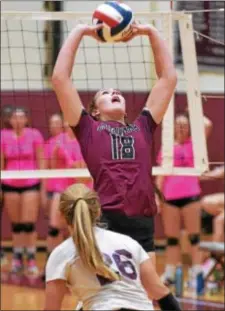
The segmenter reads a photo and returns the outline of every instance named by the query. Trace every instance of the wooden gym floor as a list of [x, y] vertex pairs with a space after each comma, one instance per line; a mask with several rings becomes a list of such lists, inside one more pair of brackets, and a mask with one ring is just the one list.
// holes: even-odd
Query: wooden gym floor
[[[36, 279], [30, 279], [23, 277], [11, 278], [9, 273], [11, 256], [7, 253], [8, 263], [1, 271], [1, 310], [38, 310], [43, 310], [44, 302], [44, 285], [40, 278]], [[180, 299], [183, 310], [224, 310], [224, 288], [220, 293], [213, 295], [207, 294], [198, 299], [192, 293], [185, 291], [184, 293], [184, 297]], [[76, 301], [69, 295], [64, 300], [62, 310], [75, 310]], [[160, 274], [162, 273], [165, 259], [163, 253], [157, 253], [157, 269]], [[39, 252], [37, 256], [38, 265], [42, 273], [45, 261], [45, 254], [40, 252]], [[187, 270], [187, 266], [185, 266], [185, 273]]]

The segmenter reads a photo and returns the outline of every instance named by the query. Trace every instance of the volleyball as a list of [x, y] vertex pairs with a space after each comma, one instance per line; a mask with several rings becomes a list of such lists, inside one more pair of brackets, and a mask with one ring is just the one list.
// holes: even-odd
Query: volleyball
[[116, 1], [107, 1], [97, 7], [93, 14], [93, 24], [97, 25], [98, 24], [103, 23], [103, 28], [99, 29], [97, 33], [100, 39], [105, 42], [112, 42], [119, 41], [123, 39], [130, 33], [131, 29], [131, 25], [133, 21], [133, 13], [130, 7], [124, 3], [120, 3]]

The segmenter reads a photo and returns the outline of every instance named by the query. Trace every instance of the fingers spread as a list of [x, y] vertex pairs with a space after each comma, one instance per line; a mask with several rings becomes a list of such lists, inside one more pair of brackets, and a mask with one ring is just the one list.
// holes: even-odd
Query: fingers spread
[[93, 27], [95, 28], [93, 29], [98, 30], [103, 28], [103, 23], [99, 24], [98, 24]]

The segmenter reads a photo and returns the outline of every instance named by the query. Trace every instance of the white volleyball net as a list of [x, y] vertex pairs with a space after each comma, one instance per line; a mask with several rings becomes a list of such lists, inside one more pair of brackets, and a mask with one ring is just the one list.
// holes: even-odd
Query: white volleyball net
[[[1, 18], [1, 99], [3, 105], [24, 106], [29, 109], [32, 126], [39, 129], [47, 139], [48, 135], [48, 118], [52, 114], [60, 110], [50, 83], [50, 77], [58, 49], [72, 28], [79, 23], [91, 23], [91, 13], [73, 12], [22, 12], [2, 11]], [[132, 115], [139, 113], [139, 104], [145, 100], [148, 93], [156, 81], [155, 68], [151, 49], [147, 37], [138, 37], [128, 43], [106, 44], [98, 43], [94, 39], [85, 37], [80, 46], [73, 73], [73, 79], [85, 105], [89, 102], [92, 96], [98, 89], [111, 87], [120, 89], [126, 98]], [[204, 131], [203, 115], [195, 48], [194, 34], [191, 15], [180, 12], [154, 12], [152, 13], [135, 13], [136, 19], [141, 22], [154, 23], [168, 42], [172, 55], [174, 51], [173, 43], [176, 36], [180, 36], [182, 51], [183, 67], [179, 69], [179, 76], [177, 89], [187, 94], [188, 105], [190, 117], [194, 154], [194, 168], [180, 167], [174, 167], [173, 162], [174, 128], [174, 100], [173, 98], [163, 121], [162, 132], [162, 166], [153, 168], [153, 174], [198, 175], [202, 174], [208, 167], [208, 159]], [[88, 177], [89, 173], [87, 169], [74, 170], [69, 170], [1, 171], [1, 179], [14, 178], [27, 178], [36, 176], [40, 178], [67, 177]]]

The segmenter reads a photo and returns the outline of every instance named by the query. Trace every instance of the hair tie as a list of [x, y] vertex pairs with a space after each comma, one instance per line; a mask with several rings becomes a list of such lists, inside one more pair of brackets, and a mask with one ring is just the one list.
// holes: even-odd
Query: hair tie
[[85, 201], [84, 198], [79, 198], [73, 203], [74, 207], [75, 207], [78, 202], [78, 201], [83, 200]]

